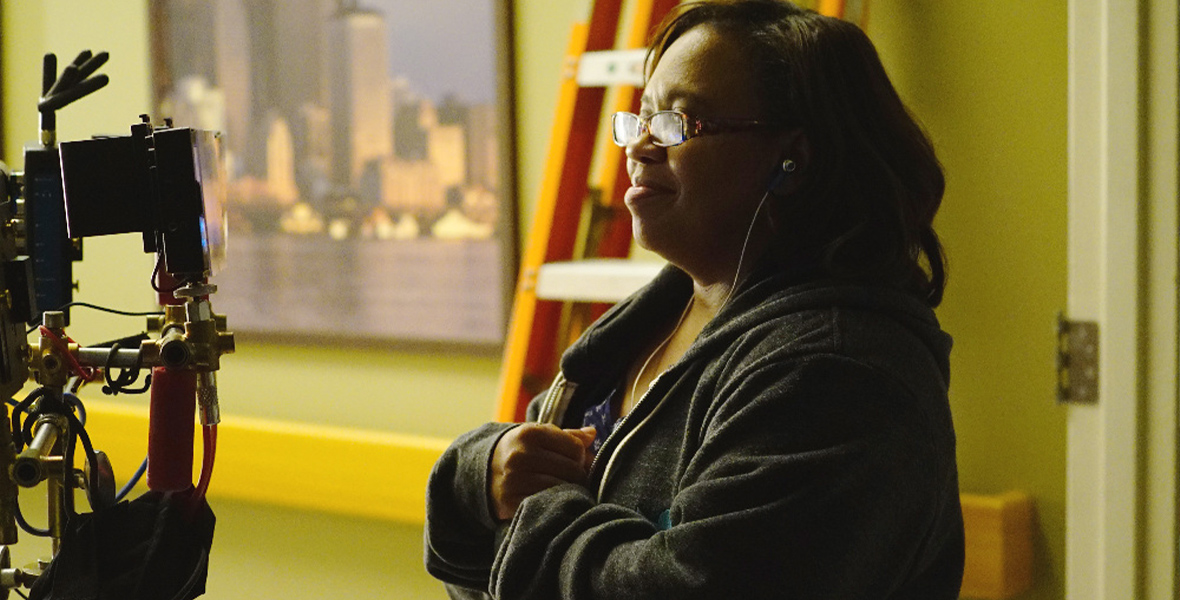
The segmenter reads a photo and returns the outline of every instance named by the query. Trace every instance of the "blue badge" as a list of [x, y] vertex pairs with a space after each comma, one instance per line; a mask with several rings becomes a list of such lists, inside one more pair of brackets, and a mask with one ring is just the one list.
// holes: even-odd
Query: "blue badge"
[[596, 436], [590, 451], [596, 455], [616, 424], [612, 409], [612, 399], [615, 392], [611, 392], [603, 402], [592, 406], [585, 411], [583, 419], [583, 426], [594, 426], [596, 430]]
[[659, 530], [664, 531], [669, 530], [672, 526], [670, 513], [670, 509], [665, 509], [659, 516], [656, 521], [656, 525]]

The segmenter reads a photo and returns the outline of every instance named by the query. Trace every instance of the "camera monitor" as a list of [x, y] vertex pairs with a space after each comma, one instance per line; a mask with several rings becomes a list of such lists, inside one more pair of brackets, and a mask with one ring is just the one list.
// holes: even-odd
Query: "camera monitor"
[[109, 137], [61, 143], [60, 150], [67, 225], [70, 236], [77, 238], [120, 233], [139, 232], [143, 234], [145, 252], [161, 252], [164, 270], [180, 279], [208, 277], [221, 269], [225, 259], [226, 229], [226, 183], [220, 135], [214, 132], [185, 128], [153, 128], [148, 122], [132, 126], [132, 136]]

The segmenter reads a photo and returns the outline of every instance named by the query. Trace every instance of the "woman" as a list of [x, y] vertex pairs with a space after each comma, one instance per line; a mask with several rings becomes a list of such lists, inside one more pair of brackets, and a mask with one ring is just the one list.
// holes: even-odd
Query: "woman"
[[461, 437], [440, 459], [428, 485], [426, 536], [428, 571], [447, 582], [452, 596], [516, 599], [957, 598], [963, 565], [963, 535], [947, 388], [950, 342], [931, 310], [942, 299], [943, 255], [931, 224], [943, 194], [944, 179], [930, 144], [899, 101], [870, 42], [855, 26], [775, 0], [718, 0], [681, 6], [661, 27], [650, 50], [641, 114], [614, 116], [614, 140], [625, 146], [632, 186], [625, 195], [636, 241], [671, 263], [653, 282], [608, 312], [565, 353], [555, 386], [531, 405], [528, 425], [490, 424]]

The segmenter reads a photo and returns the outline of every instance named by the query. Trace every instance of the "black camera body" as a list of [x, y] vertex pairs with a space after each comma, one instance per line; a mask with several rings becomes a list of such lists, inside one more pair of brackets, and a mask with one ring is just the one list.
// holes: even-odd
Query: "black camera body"
[[[6, 301], [0, 303], [0, 393], [10, 398], [21, 389], [28, 378], [26, 326], [38, 317], [33, 262], [25, 247], [28, 238], [23, 217], [17, 210], [19, 190], [23, 187], [19, 178], [14, 177], [4, 164], [0, 162], [0, 293]], [[67, 264], [67, 277], [72, 271]], [[18, 243], [18, 238], [22, 238], [26, 243]]]

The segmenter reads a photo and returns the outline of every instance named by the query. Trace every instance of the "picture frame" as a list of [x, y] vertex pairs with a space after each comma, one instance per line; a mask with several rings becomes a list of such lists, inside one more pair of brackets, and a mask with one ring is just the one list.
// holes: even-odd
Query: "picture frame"
[[[0, 85], [0, 161], [6, 164], [12, 160], [6, 156], [7, 139], [4, 126], [5, 102], [5, 97], [4, 86]], [[0, 27], [2, 27], [4, 20], [4, 7], [0, 3]], [[0, 65], [2, 65], [4, 56], [3, 45], [0, 43]]]
[[505, 334], [517, 268], [511, 0], [467, 0], [443, 3], [423, 0], [149, 0], [155, 123], [221, 131], [226, 168], [229, 238], [226, 267], [214, 276], [218, 310], [234, 316], [235, 331], [245, 340], [305, 343], [370, 344], [499, 352]]

